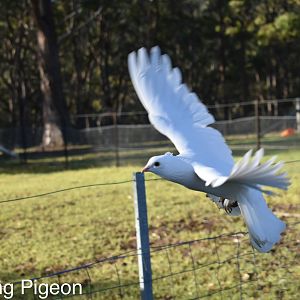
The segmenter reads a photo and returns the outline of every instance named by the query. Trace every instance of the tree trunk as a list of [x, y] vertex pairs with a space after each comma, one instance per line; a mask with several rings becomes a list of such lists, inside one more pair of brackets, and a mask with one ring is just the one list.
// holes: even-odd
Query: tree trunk
[[44, 130], [42, 143], [44, 147], [49, 147], [62, 146], [66, 140], [66, 130], [70, 123], [66, 104], [63, 92], [59, 60], [57, 39], [52, 11], [52, 7], [51, 0], [30, 0], [33, 8], [33, 14], [37, 29], [38, 59], [38, 63], [41, 81], [40, 85], [43, 96], [43, 120]]
[[248, 101], [249, 99], [249, 84], [247, 70], [246, 66], [247, 64], [247, 59], [246, 50], [247, 44], [245, 34], [245, 32], [243, 32], [241, 38], [240, 36], [241, 44], [241, 69], [242, 83], [243, 101]]
[[[222, 1], [218, 1], [218, 8], [217, 6], [218, 12], [217, 10], [219, 20], [220, 32], [218, 33], [219, 45], [218, 53], [219, 55], [219, 83], [220, 87], [219, 92], [220, 90], [219, 97], [220, 99], [222, 104], [226, 104], [228, 103], [227, 92], [227, 82], [226, 73], [227, 65], [226, 50], [227, 46], [225, 32], [224, 14]], [[230, 108], [224, 106], [222, 118], [226, 120], [228, 120], [229, 114], [228, 112]]]

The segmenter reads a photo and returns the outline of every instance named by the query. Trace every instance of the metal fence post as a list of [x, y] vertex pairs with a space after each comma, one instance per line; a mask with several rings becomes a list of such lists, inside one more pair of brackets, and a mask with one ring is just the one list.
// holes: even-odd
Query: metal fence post
[[300, 133], [300, 98], [296, 98], [296, 128], [298, 133]]
[[118, 115], [115, 111], [115, 113], [113, 113], [113, 117], [114, 131], [114, 139], [115, 155], [116, 163], [115, 161], [116, 167], [119, 167], [120, 165], [119, 148], [119, 138], [118, 121]]
[[136, 230], [137, 244], [138, 264], [139, 270], [140, 294], [142, 300], [153, 300], [152, 281], [151, 258], [150, 254], [149, 239], [146, 198], [145, 187], [144, 174], [139, 172], [133, 173], [134, 189], [134, 197], [135, 219]]
[[258, 99], [255, 102], [255, 112], [256, 126], [255, 124], [256, 130], [256, 150], [259, 150], [261, 146], [261, 128], [260, 111], [260, 103]]

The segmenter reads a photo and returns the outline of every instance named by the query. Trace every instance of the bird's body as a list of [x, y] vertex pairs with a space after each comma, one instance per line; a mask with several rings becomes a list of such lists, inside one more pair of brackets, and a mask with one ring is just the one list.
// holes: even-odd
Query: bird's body
[[[192, 166], [188, 161], [188, 158], [180, 155], [172, 155], [171, 153], [167, 153], [161, 156], [152, 157], [155, 161], [162, 160], [165, 162], [161, 166], [165, 165], [168, 167], [165, 169], [161, 167], [158, 173], [154, 168], [151, 172], [155, 173], [165, 179], [179, 184], [184, 186], [189, 189], [196, 191], [200, 191], [208, 194], [212, 194], [219, 197], [225, 197], [223, 198], [233, 199], [232, 194], [233, 189], [238, 189], [242, 187], [240, 184], [236, 183], [229, 182], [219, 187], [214, 188], [210, 186], [205, 186], [205, 181], [200, 178], [196, 174]], [[168, 166], [172, 167], [171, 172]]]
[[181, 75], [178, 68], [172, 68], [168, 55], [161, 55], [159, 47], [153, 47], [149, 56], [143, 47], [137, 53], [133, 52], [128, 56], [129, 70], [134, 87], [142, 103], [148, 112], [150, 121], [158, 131], [167, 136], [175, 145], [180, 155], [166, 154], [150, 158], [143, 171], [152, 172], [168, 180], [184, 186], [189, 189], [204, 192], [220, 207], [225, 209], [228, 214], [235, 215], [242, 215], [248, 228], [251, 242], [254, 247], [261, 252], [267, 252], [280, 240], [280, 236], [286, 225], [274, 215], [264, 200], [263, 193], [271, 194], [271, 192], [263, 189], [262, 186], [276, 187], [282, 189], [287, 189], [289, 182], [285, 173], [277, 174], [284, 164], [280, 163], [274, 164], [275, 158], [271, 158], [269, 161], [262, 163], [263, 153], [262, 148], [252, 156], [252, 151], [248, 151], [240, 162], [235, 163], [230, 150], [220, 132], [208, 126], [214, 122], [214, 118], [207, 110], [194, 93], [190, 92], [185, 84], [181, 83]]

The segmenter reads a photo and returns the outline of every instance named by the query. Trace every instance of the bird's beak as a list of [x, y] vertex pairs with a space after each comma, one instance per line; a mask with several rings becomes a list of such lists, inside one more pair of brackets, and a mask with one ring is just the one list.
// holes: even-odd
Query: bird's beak
[[142, 173], [147, 172], [149, 171], [149, 167], [147, 166], [145, 166], [141, 171]]

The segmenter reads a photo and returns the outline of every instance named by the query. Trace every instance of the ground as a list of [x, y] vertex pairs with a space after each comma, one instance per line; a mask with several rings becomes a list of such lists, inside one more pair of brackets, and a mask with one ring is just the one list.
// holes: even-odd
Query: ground
[[[1, 204], [0, 225], [1, 246], [0, 251], [0, 282], [16, 281], [20, 279], [38, 277], [130, 251], [134, 252], [136, 246], [133, 203], [132, 182], [115, 185], [86, 187], [15, 202]], [[200, 296], [210, 295], [209, 299], [240, 299], [240, 292], [247, 299], [296, 299], [300, 291], [299, 285], [300, 273], [299, 254], [300, 242], [299, 238], [300, 226], [295, 224], [300, 218], [300, 177], [299, 172], [300, 162], [292, 162], [300, 159], [300, 150], [292, 149], [281, 151], [267, 151], [266, 155], [277, 154], [279, 160], [292, 161], [284, 166], [291, 178], [292, 184], [288, 192], [281, 192], [275, 197], [267, 197], [267, 201], [277, 215], [290, 224], [282, 243], [278, 245], [268, 254], [260, 254], [251, 248], [247, 236], [226, 236], [216, 239], [199, 241], [165, 249], [155, 248], [152, 259], [153, 265], [154, 291], [157, 299], [190, 299], [194, 299]], [[148, 173], [146, 179], [150, 237], [152, 247], [222, 235], [246, 230], [242, 219], [229, 217], [221, 211], [202, 194], [188, 190], [178, 185], [160, 180], [148, 180], [158, 178]], [[41, 159], [24, 166], [13, 162], [2, 164], [0, 168], [1, 201], [73, 187], [102, 183], [121, 182], [131, 180], [133, 172], [141, 169], [143, 163], [125, 165], [121, 167], [96, 167], [74, 163], [69, 170], [64, 170], [62, 165]], [[138, 285], [126, 285], [138, 281], [136, 256], [134, 255], [111, 262], [100, 263], [90, 268], [60, 276], [59, 281], [81, 281], [85, 286], [85, 291], [97, 291], [117, 285], [124, 285], [122, 289], [114, 289], [94, 294], [94, 299], [138, 299]]]

